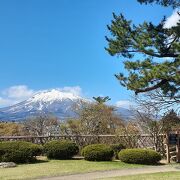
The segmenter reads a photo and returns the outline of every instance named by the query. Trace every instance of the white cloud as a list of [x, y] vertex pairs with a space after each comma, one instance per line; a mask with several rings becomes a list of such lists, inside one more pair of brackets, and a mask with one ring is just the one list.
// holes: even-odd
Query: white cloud
[[[36, 91], [27, 87], [26, 85], [18, 85], [16, 86], [12, 86], [4, 90], [0, 91], [0, 107], [4, 107], [8, 106], [13, 105], [20, 102], [25, 100], [33, 96], [34, 94], [42, 92], [47, 90], [40, 91]], [[56, 88], [59, 90], [63, 92], [68, 92], [78, 96], [82, 96], [82, 89], [78, 86], [72, 86], [74, 87], [70, 87]]]
[[127, 100], [119, 100], [121, 101], [118, 101], [114, 104], [118, 107], [127, 108], [129, 109], [133, 104], [131, 101]]
[[30, 97], [35, 93], [34, 90], [28, 88], [27, 86], [23, 85], [19, 85], [17, 86], [13, 86], [9, 88], [4, 90], [3, 93], [3, 95], [9, 98], [14, 99], [22, 99], [22, 100], [26, 99]]
[[77, 86], [68, 87], [67, 85], [67, 87], [59, 88], [60, 91], [67, 92], [71, 93], [75, 95], [80, 96], [82, 95], [82, 91], [81, 87]]
[[28, 98], [32, 96], [35, 92], [34, 90], [28, 88], [27, 86], [23, 85], [20, 85], [16, 86], [12, 86], [0, 92], [1, 96], [0, 97], [0, 107], [3, 107], [12, 105], [27, 99]]
[[14, 103], [12, 100], [7, 99], [0, 97], [0, 107], [7, 106], [8, 106]]
[[180, 9], [175, 9], [177, 10], [174, 10], [171, 16], [167, 18], [167, 19], [164, 25], [164, 28], [170, 28], [177, 25], [177, 23], [180, 19], [180, 14], [179, 16], [178, 11], [180, 11]]

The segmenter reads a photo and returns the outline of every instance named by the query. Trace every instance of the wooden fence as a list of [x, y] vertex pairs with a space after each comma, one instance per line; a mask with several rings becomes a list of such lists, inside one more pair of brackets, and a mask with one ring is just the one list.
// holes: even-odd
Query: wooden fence
[[155, 138], [151, 136], [146, 134], [141, 134], [143, 135], [129, 135], [131, 136], [125, 135], [68, 135], [48, 136], [0, 136], [0, 141], [15, 141], [19, 140], [22, 141], [26, 141], [39, 144], [43, 144], [49, 141], [54, 140], [58, 140], [67, 139], [72, 141], [76, 143], [81, 147], [89, 144], [100, 143], [112, 144], [121, 143], [125, 145], [126, 147], [131, 148], [151, 148], [156, 150], [160, 152], [164, 152], [164, 142], [163, 144], [164, 135], [160, 135]]

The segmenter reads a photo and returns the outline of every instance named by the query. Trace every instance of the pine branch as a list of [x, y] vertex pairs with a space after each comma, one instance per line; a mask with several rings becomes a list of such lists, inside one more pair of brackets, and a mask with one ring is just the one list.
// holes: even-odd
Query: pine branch
[[163, 86], [162, 85], [166, 84], [168, 81], [169, 80], [162, 80], [162, 81], [153, 86], [143, 89], [136, 89], [135, 92], [136, 96], [138, 93], [151, 91], [159, 88]]

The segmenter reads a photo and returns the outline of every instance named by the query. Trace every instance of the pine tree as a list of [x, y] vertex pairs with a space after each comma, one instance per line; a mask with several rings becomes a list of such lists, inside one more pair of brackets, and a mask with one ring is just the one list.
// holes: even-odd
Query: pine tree
[[97, 96], [99, 97], [93, 97], [93, 98], [97, 103], [102, 104], [112, 99], [108, 97], [110, 96], [103, 97]]
[[[143, 24], [137, 25], [133, 24], [132, 21], [126, 19], [122, 14], [117, 15], [113, 12], [113, 19], [110, 25], [107, 26], [111, 34], [111, 37], [105, 37], [108, 42], [108, 46], [109, 47], [105, 48], [111, 56], [118, 55], [129, 60], [124, 61], [125, 68], [128, 72], [128, 76], [125, 76], [121, 73], [115, 75], [116, 77], [124, 87], [135, 92], [135, 94], [146, 92], [151, 92], [158, 89], [162, 92], [165, 97], [168, 97], [180, 100], [180, 96], [179, 92], [180, 88], [180, 20], [176, 26], [168, 29], [164, 27], [166, 19], [164, 17], [158, 25], [154, 25], [153, 23], [149, 22], [144, 22]], [[177, 7], [179, 1], [171, 0], [172, 1], [162, 0], [138, 0], [139, 2], [144, 3], [151, 3], [155, 2], [164, 6], [168, 6]], [[139, 55], [140, 59], [136, 59], [135, 55]]]
[[178, 0], [138, 0], [138, 2], [147, 4], [150, 3], [154, 3], [159, 4], [163, 6], [172, 6], [174, 8], [178, 7], [179, 5], [180, 7], [180, 1]]

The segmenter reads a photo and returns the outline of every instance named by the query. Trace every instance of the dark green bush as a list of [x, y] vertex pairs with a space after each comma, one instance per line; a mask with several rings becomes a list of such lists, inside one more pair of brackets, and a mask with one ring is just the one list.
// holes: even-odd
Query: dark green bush
[[113, 150], [109, 146], [102, 144], [91, 144], [93, 145], [89, 145], [83, 148], [82, 153], [83, 157], [84, 155], [85, 160], [92, 161], [108, 161], [112, 160], [112, 158], [114, 154]]
[[112, 144], [109, 146], [113, 149], [115, 158], [118, 159], [118, 154], [121, 150], [127, 148], [122, 144]]
[[161, 159], [161, 155], [155, 151], [154, 150], [144, 149], [125, 149], [121, 151], [120, 151], [118, 155], [120, 160], [123, 162], [127, 163], [138, 164], [154, 164], [158, 163]]
[[48, 158], [51, 159], [70, 159], [79, 152], [79, 150], [78, 146], [74, 143], [70, 141], [65, 140], [57, 141], [59, 140], [54, 140], [49, 142], [44, 145], [44, 151]]
[[7, 162], [24, 163], [32, 162], [35, 160], [35, 156], [37, 156], [41, 154], [42, 152], [42, 147], [39, 145], [34, 144], [29, 142], [19, 141], [6, 141], [4, 142], [0, 142], [0, 162]]

